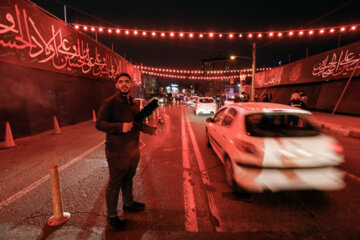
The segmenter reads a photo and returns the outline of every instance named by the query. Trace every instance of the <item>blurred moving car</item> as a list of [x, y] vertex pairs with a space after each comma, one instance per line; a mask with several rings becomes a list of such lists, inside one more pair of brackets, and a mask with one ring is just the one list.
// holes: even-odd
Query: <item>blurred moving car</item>
[[265, 190], [277, 191], [292, 190], [336, 190], [344, 188], [345, 184], [343, 172], [337, 168], [344, 160], [342, 147], [334, 138], [319, 131], [311, 122], [312, 114], [308, 111], [286, 105], [271, 103], [235, 103], [220, 108], [212, 118], [208, 118], [206, 124], [206, 137], [207, 145], [213, 149], [224, 165], [227, 184], [232, 190], [261, 192]]
[[230, 104], [234, 103], [234, 97], [230, 97], [226, 99], [224, 103], [224, 106]]
[[135, 103], [139, 105], [140, 109], [141, 110], [147, 103], [147, 101], [145, 99], [141, 98], [134, 98], [133, 100]]
[[212, 97], [199, 97], [196, 102], [194, 110], [195, 115], [197, 115], [201, 113], [206, 114], [213, 114], [216, 112], [217, 108], [217, 106]]

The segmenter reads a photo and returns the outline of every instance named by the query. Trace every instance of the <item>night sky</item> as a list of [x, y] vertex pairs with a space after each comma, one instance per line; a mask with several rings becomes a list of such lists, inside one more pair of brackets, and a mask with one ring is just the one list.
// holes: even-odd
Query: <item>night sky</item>
[[[33, 2], [60, 18], [64, 20], [63, 3], [67, 4], [67, 15], [69, 23], [73, 23], [136, 29], [172, 31], [217, 32], [240, 32], [263, 31], [290, 30], [315, 27], [327, 27], [354, 24], [360, 24], [360, 0], [342, 1], [338, 0], [286, 1], [176, 1], [129, 1], [69, 0], [65, 1], [55, 0], [38, 0]], [[234, 55], [251, 56], [251, 41], [244, 39], [191, 39], [166, 39], [146, 37], [116, 36], [109, 37], [107, 33], [101, 34], [97, 39], [110, 48], [113, 43], [115, 51], [133, 63], [157, 67], [191, 69], [200, 69], [200, 60], [206, 58], [212, 58], [219, 55], [226, 56]], [[288, 63], [289, 55], [292, 62], [306, 57], [306, 47], [310, 56], [354, 42], [360, 40], [360, 26], [355, 33], [343, 33], [339, 39], [338, 34], [288, 39], [286, 36], [282, 40], [276, 41], [267, 39], [257, 40], [257, 67], [273, 67], [278, 65], [280, 60], [284, 64]]]

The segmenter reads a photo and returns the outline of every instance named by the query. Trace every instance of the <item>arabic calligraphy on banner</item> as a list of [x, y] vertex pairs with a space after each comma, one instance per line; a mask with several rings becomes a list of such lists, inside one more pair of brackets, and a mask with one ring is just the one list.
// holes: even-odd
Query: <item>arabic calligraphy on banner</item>
[[10, 6], [5, 6], [0, 9], [0, 61], [32, 67], [38, 68], [50, 71], [55, 71], [78, 76], [105, 79], [114, 79], [116, 75], [121, 72], [127, 72], [133, 76], [135, 83], [139, 84], [141, 81], [140, 71], [120, 56], [106, 47], [86, 35], [76, 31], [62, 21], [53, 18], [47, 15], [38, 8], [24, 1], [13, 0], [8, 2]]
[[[322, 60], [314, 65], [312, 73], [313, 76], [317, 76], [321, 77], [325, 79], [329, 77], [333, 77], [341, 75], [345, 75], [346, 76], [350, 74], [354, 69], [357, 65], [357, 62], [360, 61], [360, 52], [356, 53], [348, 49], [347, 50], [343, 50], [339, 53], [333, 53], [328, 55]], [[357, 67], [360, 68], [360, 66]]]
[[356, 64], [360, 61], [360, 41], [359, 41], [340, 48], [332, 50], [303, 59], [292, 63], [277, 67], [261, 72], [255, 74], [255, 87], [260, 88], [271, 87], [281, 85], [289, 85], [316, 82], [349, 78], [354, 70], [355, 66], [358, 66], [356, 71], [354, 73], [354, 77], [360, 76], [360, 64]]

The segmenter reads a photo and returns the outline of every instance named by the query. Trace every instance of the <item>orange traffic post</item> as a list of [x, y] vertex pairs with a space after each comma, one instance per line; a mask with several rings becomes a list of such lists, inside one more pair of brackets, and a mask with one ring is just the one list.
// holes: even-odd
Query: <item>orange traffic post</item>
[[17, 147], [17, 146], [14, 141], [13, 138], [9, 122], [7, 120], [6, 125], [5, 134], [5, 138], [4, 145], [3, 143], [2, 149], [7, 149]]
[[56, 116], [54, 116], [53, 119], [54, 130], [53, 134], [60, 134], [62, 133], [57, 120]]
[[62, 200], [61, 195], [60, 189], [59, 178], [58, 168], [57, 164], [51, 164], [50, 167], [50, 178], [51, 186], [52, 204], [53, 216], [48, 219], [47, 224], [50, 226], [56, 226], [61, 224], [68, 220], [70, 217], [70, 213], [66, 212], [63, 212]]
[[92, 122], [95, 123], [96, 123], [97, 118], [96, 120], [96, 114], [94, 108], [93, 110], [93, 118]]

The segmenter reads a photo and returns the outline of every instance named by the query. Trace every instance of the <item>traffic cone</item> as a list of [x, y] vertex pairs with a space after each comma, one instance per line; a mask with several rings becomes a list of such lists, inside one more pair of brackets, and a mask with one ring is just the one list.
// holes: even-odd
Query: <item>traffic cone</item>
[[62, 201], [60, 186], [58, 168], [57, 164], [51, 164], [50, 167], [50, 176], [51, 190], [52, 202], [53, 216], [52, 216], [48, 219], [47, 224], [50, 226], [57, 226], [64, 223], [65, 222], [70, 219], [70, 213], [66, 212], [63, 212], [63, 208]]
[[61, 134], [62, 133], [59, 127], [59, 126], [56, 116], [53, 117], [54, 127], [54, 132], [51, 134], [55, 134], [53, 135], [57, 134]]
[[94, 108], [93, 110], [93, 118], [92, 122], [95, 123], [96, 123], [97, 118], [96, 120], [96, 114]]
[[17, 146], [14, 141], [13, 138], [9, 122], [7, 120], [6, 124], [5, 135], [5, 139], [4, 143], [2, 147], [3, 149], [7, 149], [17, 147]]

